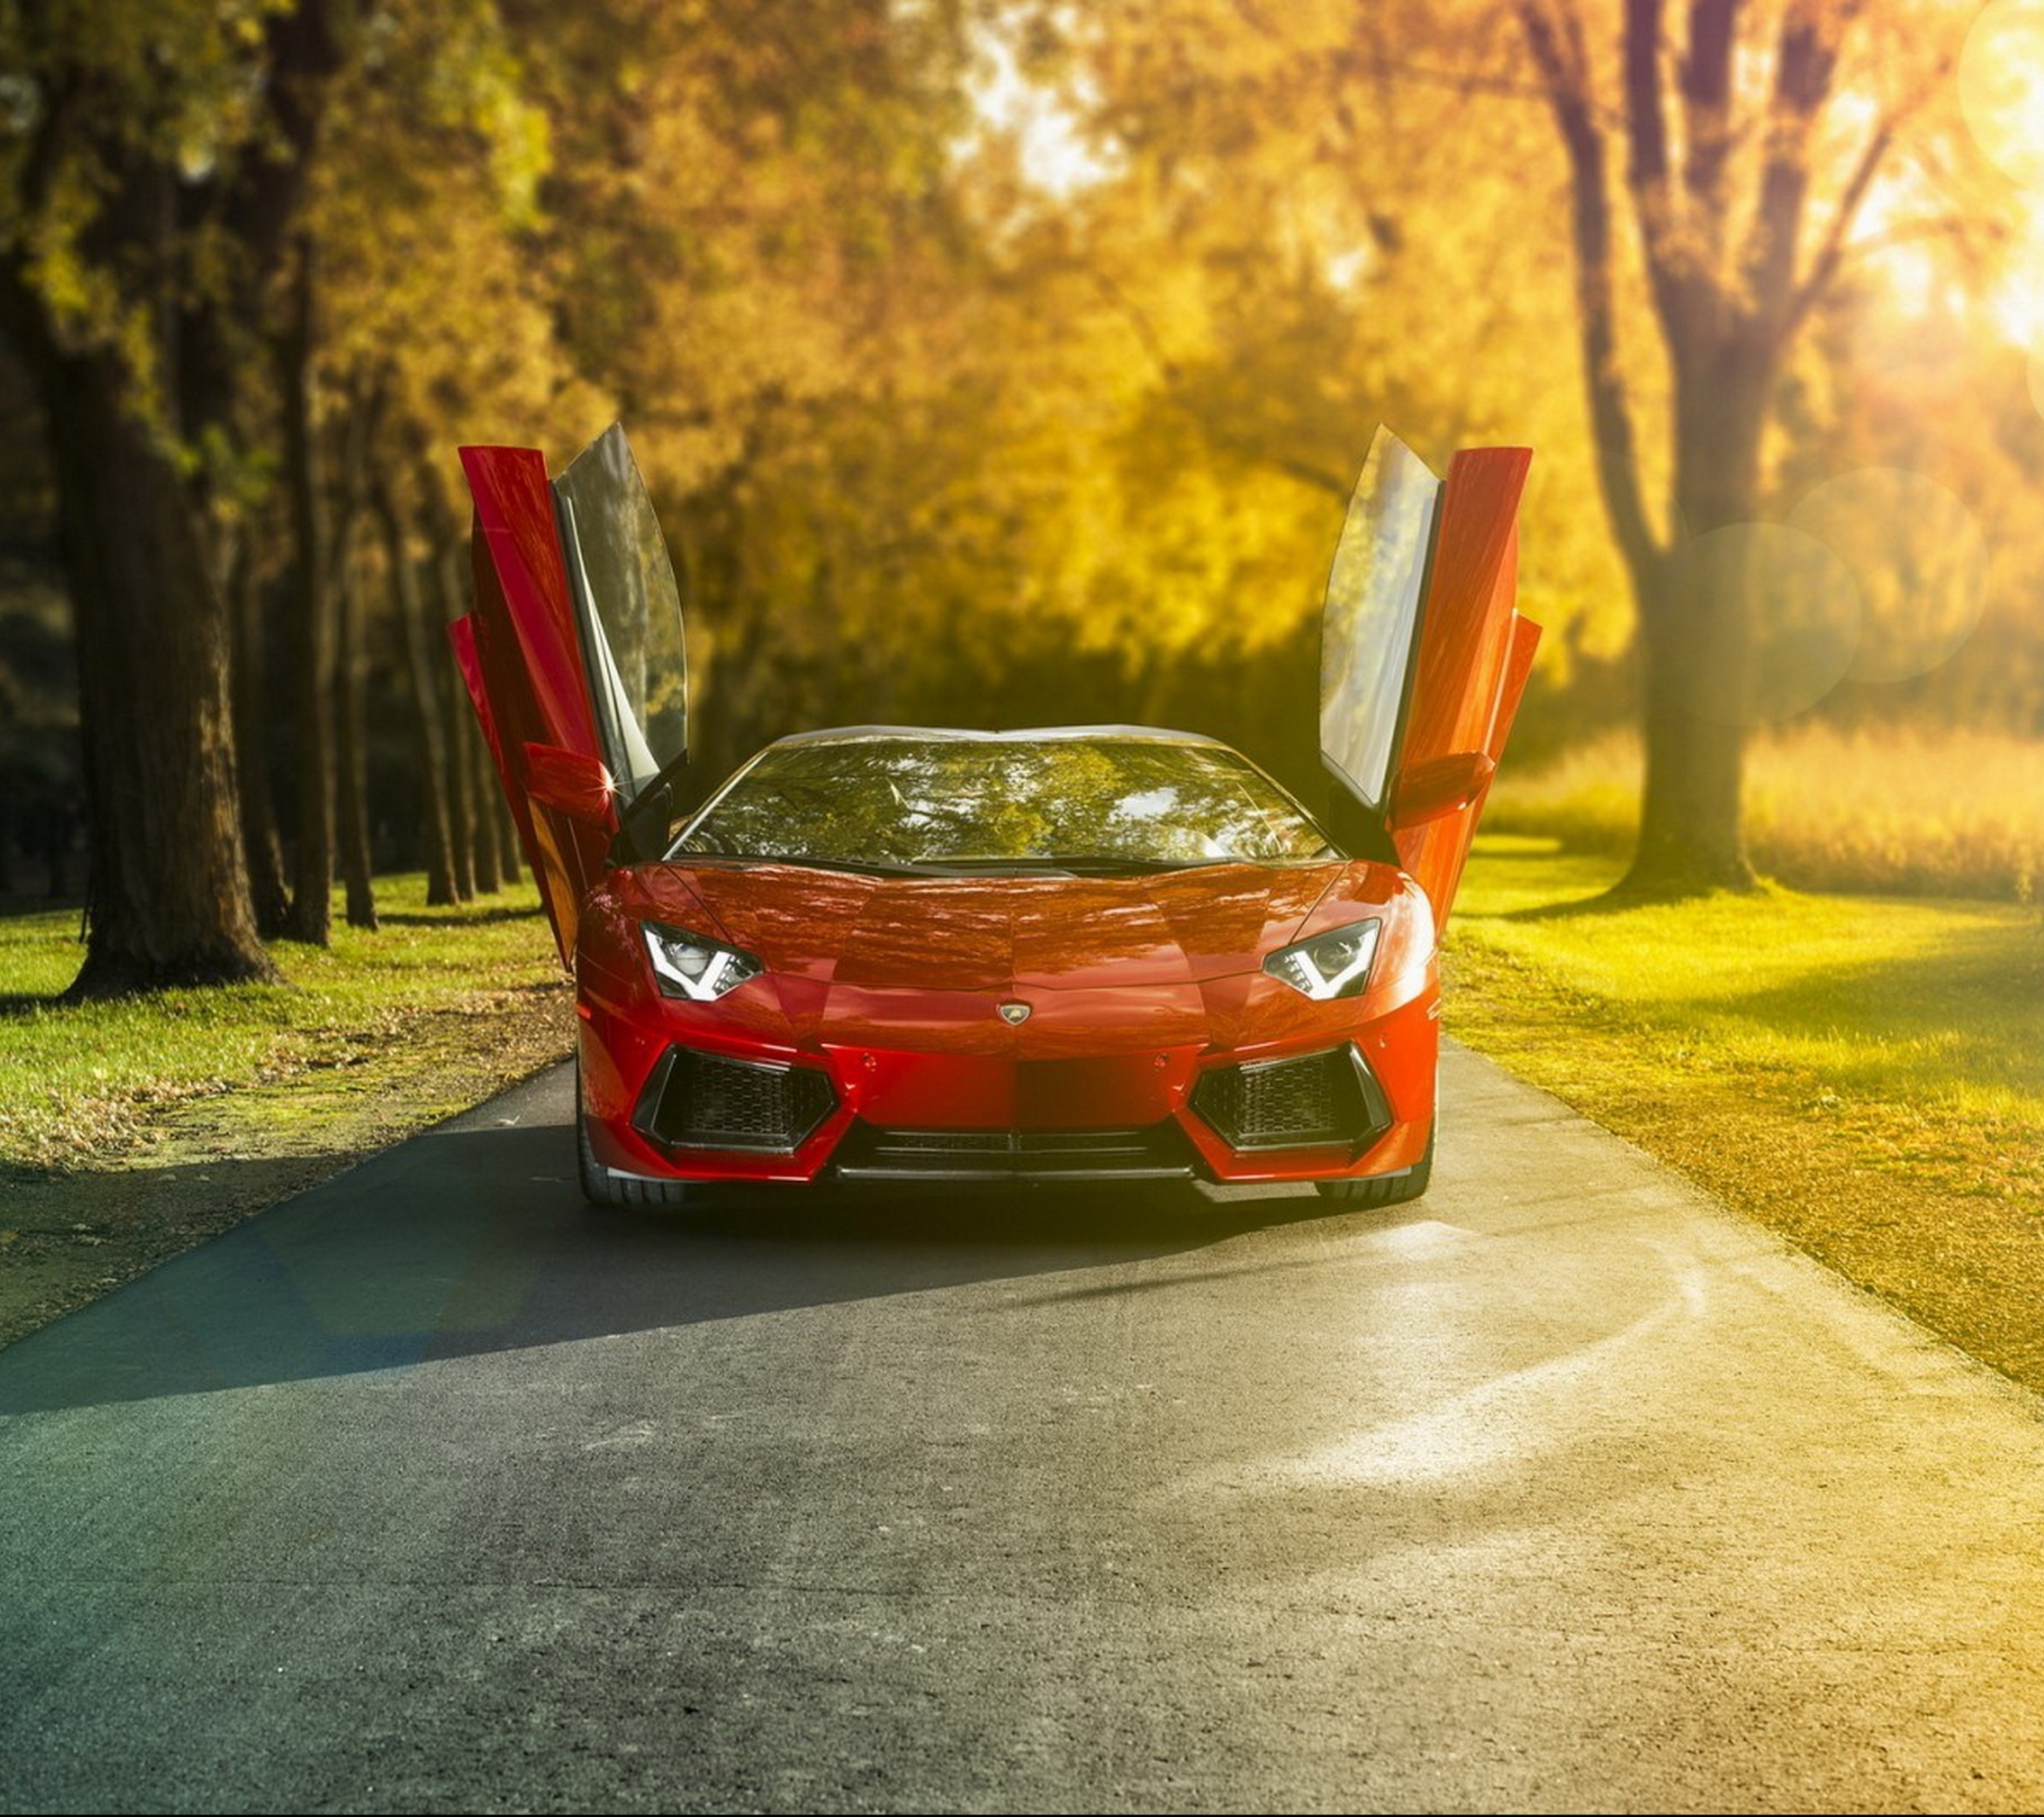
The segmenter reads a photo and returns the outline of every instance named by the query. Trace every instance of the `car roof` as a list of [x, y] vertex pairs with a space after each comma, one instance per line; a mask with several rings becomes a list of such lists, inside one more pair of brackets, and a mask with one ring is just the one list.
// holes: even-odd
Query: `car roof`
[[1221, 740], [1200, 733], [1137, 725], [1110, 724], [1003, 730], [999, 731], [919, 726], [872, 725], [832, 728], [789, 734], [771, 742], [769, 749], [788, 746], [845, 743], [885, 739], [939, 742], [1078, 742], [1092, 739], [1138, 740], [1229, 750]]

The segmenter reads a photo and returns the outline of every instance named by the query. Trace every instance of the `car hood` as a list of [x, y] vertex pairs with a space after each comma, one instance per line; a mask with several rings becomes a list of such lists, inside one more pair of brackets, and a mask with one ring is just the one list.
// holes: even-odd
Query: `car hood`
[[1314, 908], [1338, 883], [1347, 899], [1384, 901], [1397, 890], [1397, 873], [1384, 867], [1343, 861], [1285, 867], [1230, 864], [1126, 877], [892, 877], [772, 864], [724, 867], [666, 865], [637, 867], [632, 876], [645, 912], [717, 936], [759, 956], [774, 973], [864, 989], [987, 990], [1013, 986], [1056, 990], [1196, 982], [1257, 970], [1265, 955], [1294, 939]]

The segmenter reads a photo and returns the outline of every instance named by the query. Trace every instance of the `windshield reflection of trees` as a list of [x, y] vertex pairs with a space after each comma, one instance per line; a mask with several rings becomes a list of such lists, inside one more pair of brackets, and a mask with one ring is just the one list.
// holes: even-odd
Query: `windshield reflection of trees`
[[1225, 749], [1141, 740], [1005, 742], [893, 738], [784, 747], [768, 752], [683, 839], [681, 852], [856, 864], [1087, 859], [1139, 864], [1297, 861], [1328, 856], [1324, 838], [1268, 780]]

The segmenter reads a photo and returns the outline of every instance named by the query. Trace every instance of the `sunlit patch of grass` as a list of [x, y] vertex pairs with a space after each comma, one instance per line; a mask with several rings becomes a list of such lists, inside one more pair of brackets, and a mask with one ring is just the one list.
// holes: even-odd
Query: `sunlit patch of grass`
[[[230, 1091], [319, 1074], [341, 1080], [358, 1067], [387, 1081], [405, 1054], [444, 1047], [449, 1038], [485, 1049], [491, 1014], [534, 992], [557, 988], [562, 976], [529, 881], [481, 906], [428, 908], [422, 876], [379, 879], [377, 892], [385, 926], [371, 935], [336, 923], [330, 950], [282, 942], [273, 949], [288, 983], [165, 992], [115, 1002], [69, 1005], [55, 1000], [76, 974], [81, 954], [75, 912], [0, 918], [0, 1162], [43, 1169], [146, 1162], [167, 1109]], [[270, 1094], [249, 1101], [251, 1117], [290, 1118], [300, 1093]]]
[[2044, 1050], [2035, 1037], [2044, 997], [2044, 912], [2018, 904], [1804, 894], [1784, 889], [1615, 908], [1598, 900], [1622, 871], [1622, 859], [1521, 837], [1480, 840], [1450, 932], [1448, 1030], [1674, 1165], [1716, 1193], [2017, 1377], [2044, 1387], [2044, 1311], [2035, 1288], [2044, 1264]]
[[[1923, 733], [1890, 729], [1846, 733], [1814, 723], [1757, 736], [1748, 750], [1746, 799], [1748, 837], [1754, 862], [1763, 873], [1803, 890], [1983, 897], [2029, 903], [2044, 892], [2044, 741], [1962, 731]], [[1640, 770], [1639, 741], [1630, 734], [1608, 734], [1587, 742], [1543, 768], [1524, 772], [1507, 763], [1485, 819], [1491, 832], [1554, 836], [1576, 851], [1629, 852], [1636, 830]]]

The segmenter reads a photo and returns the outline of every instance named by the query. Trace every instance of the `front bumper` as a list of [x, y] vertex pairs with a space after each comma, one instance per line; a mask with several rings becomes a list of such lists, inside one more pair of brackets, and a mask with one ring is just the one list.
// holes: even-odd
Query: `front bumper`
[[1433, 1119], [1437, 998], [1430, 991], [1358, 1027], [1328, 1020], [1256, 1046], [1215, 1049], [1189, 1043], [1034, 1058], [819, 1043], [808, 1049], [737, 1037], [701, 1018], [688, 1028], [582, 1005], [582, 1067], [591, 1143], [601, 1163], [633, 1174], [706, 1181], [910, 1180], [989, 1181], [1201, 1178], [1225, 1183], [1336, 1179], [1398, 1172], [1420, 1160]]

